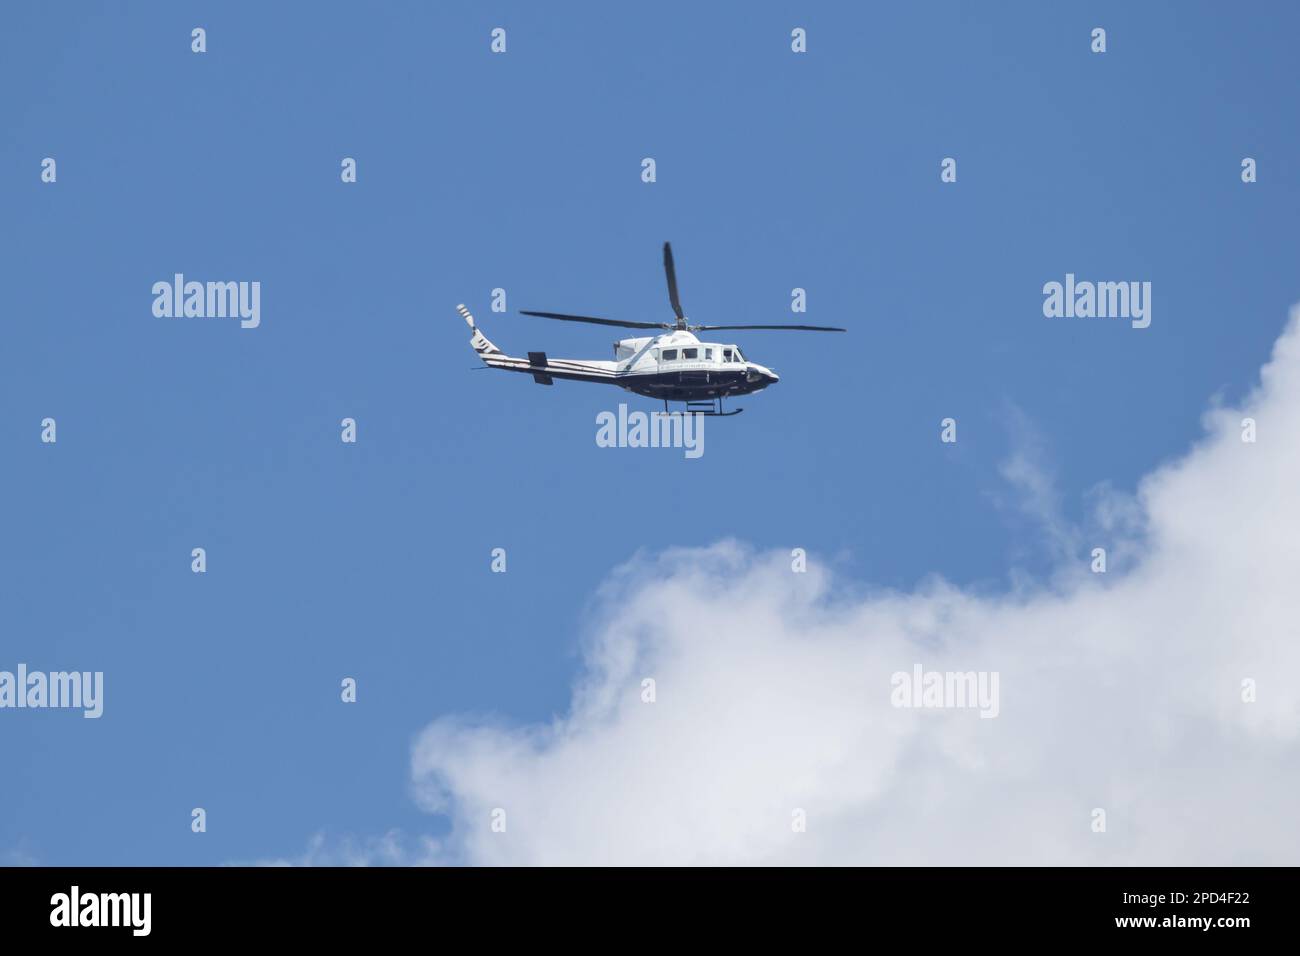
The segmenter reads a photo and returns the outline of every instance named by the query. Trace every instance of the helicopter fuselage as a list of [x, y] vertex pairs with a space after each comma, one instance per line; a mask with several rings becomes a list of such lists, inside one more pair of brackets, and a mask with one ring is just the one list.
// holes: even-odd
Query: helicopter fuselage
[[611, 384], [646, 397], [667, 401], [701, 402], [754, 393], [780, 380], [771, 369], [746, 360], [737, 345], [702, 342], [689, 330], [673, 330], [659, 335], [625, 339], [615, 342], [615, 360], [549, 358], [545, 352], [528, 352], [526, 358], [507, 355], [487, 339], [463, 304], [457, 308], [471, 330], [471, 346], [489, 368], [531, 374], [536, 383], [550, 386], [556, 379]]
[[640, 395], [667, 401], [697, 401], [750, 394], [763, 389], [779, 380], [778, 376], [768, 368], [746, 360], [738, 347], [733, 344], [702, 342], [691, 331], [676, 330], [662, 335], [619, 340], [614, 346], [617, 370], [614, 384]]

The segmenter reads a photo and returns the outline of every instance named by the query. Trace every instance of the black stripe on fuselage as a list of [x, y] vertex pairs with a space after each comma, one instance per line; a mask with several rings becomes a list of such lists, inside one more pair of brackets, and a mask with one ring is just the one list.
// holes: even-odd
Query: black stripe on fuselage
[[615, 373], [609, 370], [584, 366], [578, 363], [559, 362], [551, 361], [544, 366], [531, 365], [526, 361], [517, 361], [510, 364], [491, 363], [488, 367], [509, 371], [530, 373], [545, 372], [555, 378], [578, 381], [588, 381], [613, 384], [619, 384]]
[[642, 396], [673, 401], [687, 401], [749, 394], [760, 390], [770, 384], [769, 380], [750, 381], [745, 369], [730, 370], [699, 369], [624, 376], [619, 383], [624, 388]]

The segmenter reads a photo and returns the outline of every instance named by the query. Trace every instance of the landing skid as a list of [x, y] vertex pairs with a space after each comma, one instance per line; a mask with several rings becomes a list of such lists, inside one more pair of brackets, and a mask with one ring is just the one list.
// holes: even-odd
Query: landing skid
[[739, 407], [731, 411], [723, 411], [721, 398], [709, 401], [687, 401], [685, 411], [673, 411], [669, 409], [668, 400], [664, 399], [664, 414], [696, 414], [711, 417], [730, 417], [739, 414], [745, 410]]

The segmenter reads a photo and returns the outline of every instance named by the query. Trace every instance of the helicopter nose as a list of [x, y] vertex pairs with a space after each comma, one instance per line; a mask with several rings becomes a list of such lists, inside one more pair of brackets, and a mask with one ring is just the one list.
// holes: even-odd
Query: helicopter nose
[[779, 381], [779, 376], [771, 370], [755, 363], [751, 363], [746, 377], [753, 383], [763, 382], [765, 386]]

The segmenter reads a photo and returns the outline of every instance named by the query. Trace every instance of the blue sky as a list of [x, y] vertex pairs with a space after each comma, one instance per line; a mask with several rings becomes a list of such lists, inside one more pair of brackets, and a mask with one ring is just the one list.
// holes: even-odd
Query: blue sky
[[[1253, 384], [1297, 294], [1296, 10], [1204, 4], [668, 4], [596, 4], [40, 4], [5, 9], [0, 37], [0, 249], [8, 304], [0, 363], [0, 668], [104, 670], [105, 714], [0, 711], [0, 853], [49, 864], [209, 864], [296, 853], [313, 834], [440, 833], [447, 824], [412, 801], [409, 761], [413, 737], [444, 714], [490, 714], [505, 722], [543, 721], [567, 708], [590, 600], [612, 569], [637, 553], [737, 538], [758, 548], [804, 548], [861, 585], [909, 588], [933, 573], [982, 593], [1008, 589], [1014, 574], [1049, 575], [1053, 555], [1000, 471], [1030, 435], [1070, 520], [1086, 521], [1087, 492], [1104, 481], [1122, 490], [1196, 440], [1209, 396], [1241, 397]], [[610, 331], [518, 316], [521, 307], [658, 321], [670, 316], [659, 256], [671, 239], [685, 308], [698, 323], [805, 322], [848, 327], [846, 336], [737, 333], [745, 354], [782, 375], [739, 416], [706, 424], [706, 455], [596, 447], [597, 412], [654, 404], [612, 389], [477, 372], [455, 304], [464, 301], [505, 351], [609, 358]], [[193, 280], [260, 280], [262, 326], [153, 317], [151, 286], [179, 271]], [[1044, 318], [1041, 287], [1065, 276], [1153, 282], [1153, 324]], [[359, 703], [339, 703], [341, 677], [358, 679]], [[937, 440], [945, 416], [959, 420], [957, 446]], [[510, 314], [489, 312], [492, 288], [506, 288]], [[788, 310], [793, 287], [808, 289], [806, 317]], [[507, 29], [508, 53], [489, 54], [489, 31]], [[340, 443], [339, 419], [357, 419], [359, 442]], [[207, 548], [209, 572], [190, 573], [191, 548]], [[190, 808], [207, 809], [208, 833], [190, 833]], [[492, 548], [507, 548], [508, 573], [489, 573]], [[790, 53], [793, 27], [808, 29], [808, 54]], [[358, 183], [340, 183], [342, 157], [357, 158]], [[1092, 27], [1107, 28], [1108, 52], [1089, 52]], [[957, 158], [958, 183], [940, 183], [939, 162]], [[1258, 159], [1259, 183], [1240, 182], [1244, 156]], [[58, 444], [39, 442], [44, 417], [58, 420]], [[208, 53], [189, 51], [194, 26], [207, 28]], [[58, 183], [39, 181], [45, 156], [58, 160]], [[640, 182], [645, 156], [656, 158], [658, 182]]]

